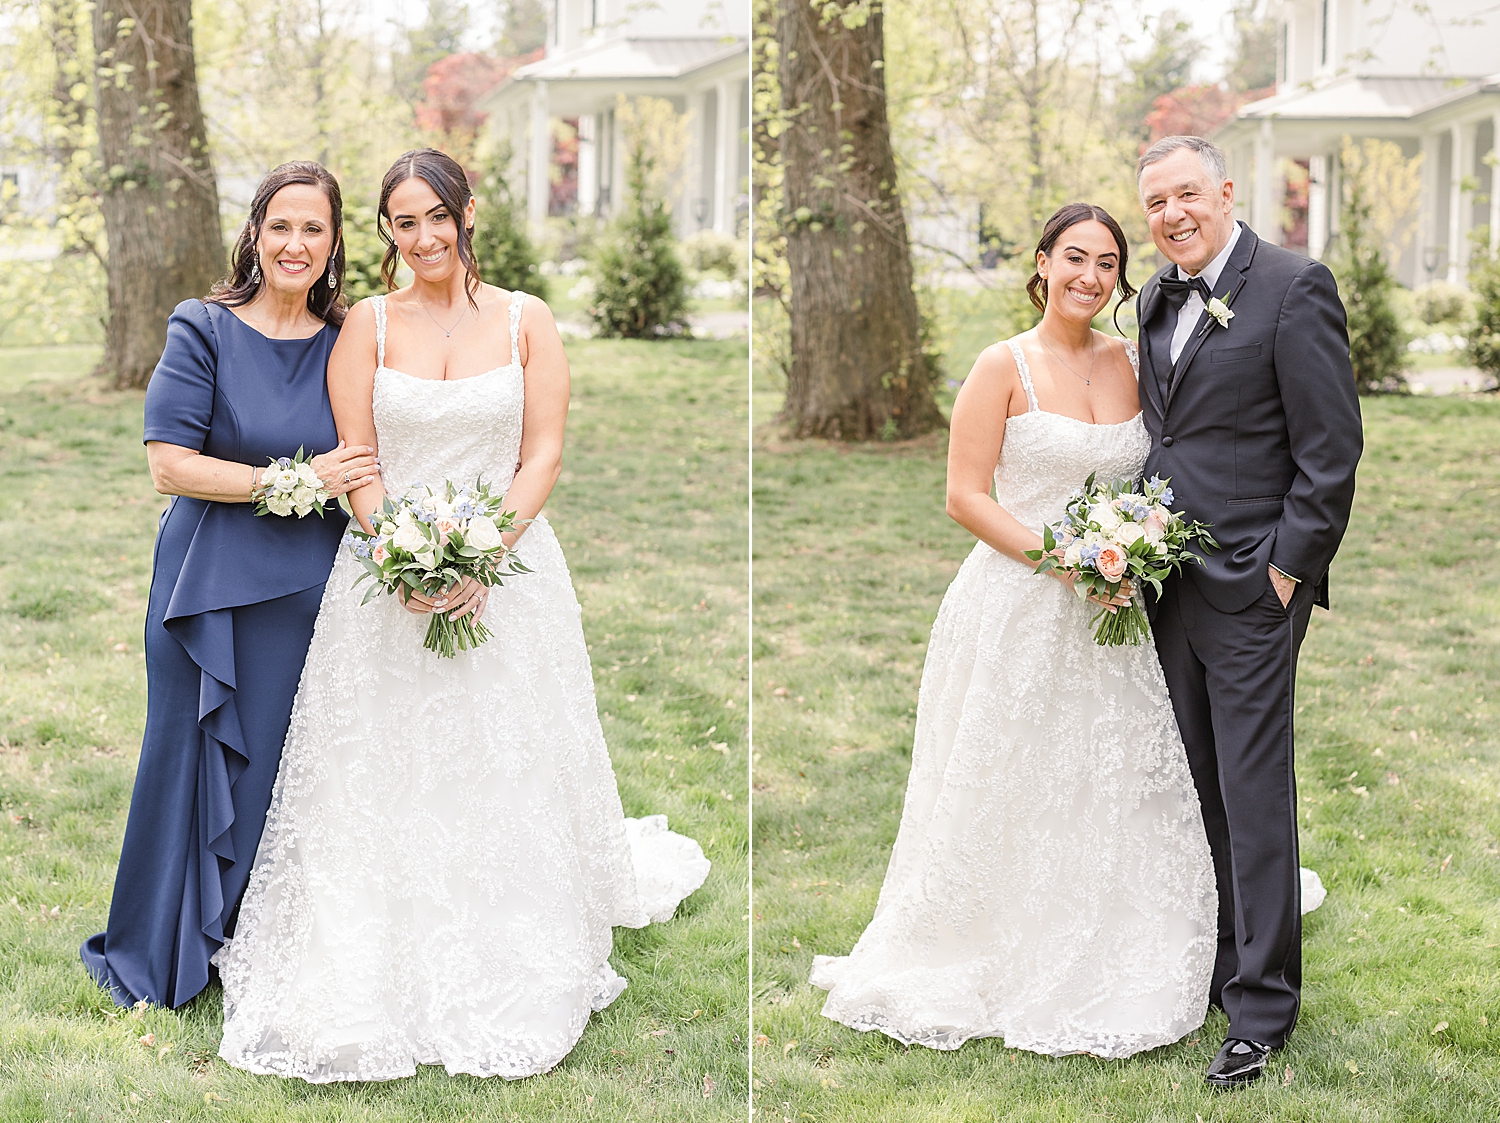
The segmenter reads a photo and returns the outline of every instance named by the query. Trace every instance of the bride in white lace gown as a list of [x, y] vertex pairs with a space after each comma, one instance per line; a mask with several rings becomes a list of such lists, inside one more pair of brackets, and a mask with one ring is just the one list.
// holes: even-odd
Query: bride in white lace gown
[[1089, 327], [1123, 277], [1127, 245], [1111, 217], [1076, 203], [1050, 220], [1038, 253], [1038, 272], [1050, 297], [1040, 327], [983, 353], [961, 391], [954, 410], [949, 461], [949, 512], [980, 539], [947, 592], [934, 625], [922, 679], [912, 765], [900, 827], [874, 918], [848, 957], [815, 957], [811, 982], [830, 991], [822, 1013], [858, 1030], [878, 1030], [905, 1043], [953, 1050], [972, 1037], [1003, 1037], [1007, 1046], [1056, 1055], [1082, 1052], [1117, 1058], [1174, 1041], [1203, 1024], [1216, 948], [1216, 883], [1197, 798], [1154, 646], [1100, 647], [1092, 639], [1091, 618], [1100, 610], [1059, 581], [1035, 574], [1023, 551], [1041, 548], [1041, 525], [1060, 519], [1068, 496], [1093, 472], [1103, 481], [1138, 477], [1150, 447], [1137, 402], [1134, 349]]
[[495, 636], [477, 649], [446, 660], [422, 648], [429, 602], [417, 596], [408, 610], [386, 595], [361, 605], [357, 562], [342, 551], [327, 585], [296, 702], [267, 821], [233, 937], [215, 957], [225, 989], [222, 1057], [238, 1068], [318, 1082], [390, 1079], [414, 1074], [416, 1064], [443, 1064], [450, 1073], [517, 1078], [547, 1071], [572, 1050], [592, 1012], [608, 1005], [627, 985], [609, 966], [613, 925], [636, 927], [670, 918], [679, 901], [703, 883], [709, 865], [695, 841], [667, 831], [665, 817], [625, 820], [597, 712], [580, 611], [557, 539], [540, 510], [557, 477], [568, 392], [566, 361], [550, 314], [542, 302], [482, 285], [469, 303], [465, 227], [475, 220], [462, 172], [449, 158], [429, 151], [404, 156], [386, 177], [381, 206], [417, 282], [388, 299], [378, 296], [352, 309], [330, 364], [330, 390], [342, 438], [377, 446], [383, 482], [349, 493], [361, 516], [414, 482], [471, 482], [482, 473], [530, 523], [515, 548], [531, 570], [490, 591], [470, 582], [435, 604], [483, 614]]

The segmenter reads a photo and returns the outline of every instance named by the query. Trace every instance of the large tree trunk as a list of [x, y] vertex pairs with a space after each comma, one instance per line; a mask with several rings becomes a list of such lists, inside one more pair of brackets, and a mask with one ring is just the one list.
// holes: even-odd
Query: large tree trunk
[[102, 161], [101, 207], [106, 230], [109, 315], [101, 372], [120, 387], [144, 387], [161, 355], [169, 313], [183, 299], [205, 295], [222, 272], [224, 260], [216, 187], [198, 95], [192, 37], [190, 0], [101, 0], [94, 8], [98, 134]]
[[877, 2], [870, 8], [804, 0], [779, 0], [777, 31], [782, 107], [788, 121], [779, 141], [783, 168], [783, 206], [790, 280], [791, 363], [784, 417], [796, 435], [852, 440], [914, 436], [945, 424], [932, 396], [937, 364], [924, 350], [905, 223], [890, 140], [883, 75], [883, 19]]

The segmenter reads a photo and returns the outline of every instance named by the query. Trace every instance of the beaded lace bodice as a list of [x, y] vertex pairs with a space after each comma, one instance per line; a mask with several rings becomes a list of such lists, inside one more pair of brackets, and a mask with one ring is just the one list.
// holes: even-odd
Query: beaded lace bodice
[[508, 489], [519, 464], [524, 404], [524, 379], [518, 347], [520, 321], [526, 295], [516, 291], [509, 302], [510, 362], [482, 374], [457, 380], [423, 379], [386, 366], [385, 350], [387, 319], [384, 295], [372, 298], [376, 319], [377, 361], [373, 398], [373, 407], [384, 487], [389, 495], [398, 495], [417, 480], [433, 486], [445, 480], [469, 484], [481, 475], [500, 493]]
[[[1007, 419], [1000, 458], [994, 474], [997, 502], [1026, 527], [1040, 533], [1043, 524], [1060, 521], [1069, 497], [1093, 472], [1101, 482], [1135, 479], [1140, 474], [1150, 449], [1150, 439], [1140, 415], [1112, 426], [1092, 424], [1064, 415], [1042, 411], [1038, 405], [1029, 368], [1022, 347], [1013, 339], [1008, 343], [1016, 362], [1030, 411]], [[1128, 341], [1126, 346], [1133, 369], [1139, 373], [1137, 350]]]

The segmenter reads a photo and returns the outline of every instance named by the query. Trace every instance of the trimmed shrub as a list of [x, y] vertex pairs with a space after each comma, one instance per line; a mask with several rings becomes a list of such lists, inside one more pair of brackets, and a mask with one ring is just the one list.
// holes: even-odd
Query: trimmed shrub
[[1469, 278], [1474, 306], [1474, 322], [1467, 334], [1465, 358], [1483, 373], [1500, 381], [1500, 256], [1476, 252], [1472, 257], [1469, 268]]
[[671, 212], [663, 197], [652, 187], [656, 161], [642, 142], [632, 146], [626, 169], [628, 192], [625, 209], [594, 247], [589, 260], [594, 299], [588, 311], [601, 337], [630, 338], [654, 338], [689, 334], [686, 276], [671, 229]]
[[[1351, 362], [1359, 393], [1406, 393], [1407, 337], [1401, 325], [1393, 296], [1397, 284], [1389, 269], [1381, 240], [1372, 227], [1373, 204], [1363, 175], [1345, 173], [1340, 229], [1340, 245], [1334, 260], [1334, 269], [1348, 317]], [[1346, 141], [1344, 151], [1346, 168], [1358, 163], [1351, 144]]]
[[510, 162], [508, 150], [499, 145], [490, 156], [481, 163], [475, 193], [477, 204], [473, 248], [482, 279], [487, 283], [511, 291], [521, 291], [545, 300], [547, 296], [547, 281], [539, 269], [538, 255], [527, 232], [524, 215], [511, 193], [505, 174]]

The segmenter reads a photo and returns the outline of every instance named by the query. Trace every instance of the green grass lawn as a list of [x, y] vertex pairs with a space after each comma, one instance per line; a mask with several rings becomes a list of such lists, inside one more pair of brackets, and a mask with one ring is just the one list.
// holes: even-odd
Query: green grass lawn
[[666, 812], [676, 829], [699, 839], [715, 867], [671, 924], [616, 932], [614, 963], [631, 986], [607, 1011], [595, 1016], [574, 1053], [552, 1073], [513, 1083], [449, 1077], [437, 1068], [389, 1084], [318, 1086], [236, 1072], [216, 1058], [222, 1003], [216, 986], [180, 1011], [118, 1012], [84, 973], [75, 951], [84, 937], [104, 927], [144, 715], [142, 628], [156, 518], [166, 502], [151, 489], [140, 439], [142, 396], [105, 391], [89, 377], [92, 349], [0, 350], [0, 536], [13, 545], [0, 556], [0, 1120], [557, 1120], [725, 1120], [745, 1117], [746, 941], [745, 363], [743, 343], [570, 343], [574, 389], [563, 477], [547, 509], [571, 565], [594, 663], [599, 703], [627, 814]]
[[1300, 1026], [1267, 1080], [1235, 1095], [1210, 1092], [1201, 1077], [1226, 1028], [1222, 1013], [1186, 1041], [1124, 1061], [1038, 1057], [987, 1039], [944, 1054], [849, 1030], [818, 1015], [824, 995], [806, 983], [813, 953], [846, 954], [871, 916], [900, 818], [925, 646], [938, 603], [973, 540], [943, 514], [944, 436], [898, 445], [850, 447], [781, 441], [767, 421], [780, 402], [767, 377], [755, 398], [755, 685], [754, 1096], [762, 1121], [1184, 1121], [1242, 1121], [1494, 1123], [1500, 1112], [1500, 602], [1500, 401], [1471, 399], [1367, 399], [1367, 445], [1352, 524], [1332, 574], [1334, 613], [1316, 612], [1301, 658], [1298, 730], [1303, 862], [1321, 872], [1331, 895], [1306, 921], [1304, 1006]]

